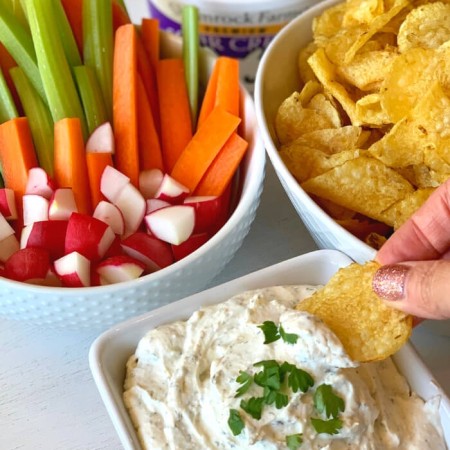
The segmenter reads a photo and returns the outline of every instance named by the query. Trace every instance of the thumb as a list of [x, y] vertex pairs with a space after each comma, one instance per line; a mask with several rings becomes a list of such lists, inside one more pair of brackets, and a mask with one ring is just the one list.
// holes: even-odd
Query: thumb
[[374, 275], [372, 286], [376, 294], [392, 306], [415, 316], [428, 319], [445, 319], [450, 318], [450, 261], [438, 260], [434, 261], [412, 262], [382, 266]]

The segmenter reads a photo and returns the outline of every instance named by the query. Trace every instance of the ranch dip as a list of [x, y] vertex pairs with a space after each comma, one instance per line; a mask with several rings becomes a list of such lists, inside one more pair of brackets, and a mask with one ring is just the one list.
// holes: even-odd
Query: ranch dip
[[[187, 320], [164, 325], [150, 331], [141, 339], [134, 355], [129, 358], [124, 386], [124, 401], [144, 449], [198, 450], [203, 449], [360, 449], [446, 450], [438, 413], [439, 398], [425, 402], [413, 393], [390, 359], [381, 362], [358, 365], [347, 356], [339, 340], [321, 321], [310, 314], [293, 309], [299, 300], [311, 295], [315, 288], [311, 286], [288, 286], [256, 290], [240, 294], [223, 303], [200, 309]], [[288, 368], [278, 392], [286, 404], [267, 403], [255, 413], [250, 400], [264, 397], [270, 391], [268, 379], [259, 384], [254, 380], [272, 364]], [[301, 374], [304, 380], [314, 380], [305, 390], [294, 391], [290, 374]], [[323, 425], [333, 425], [331, 431], [323, 432]], [[277, 340], [264, 344], [269, 334]], [[319, 396], [326, 390], [321, 406]]]

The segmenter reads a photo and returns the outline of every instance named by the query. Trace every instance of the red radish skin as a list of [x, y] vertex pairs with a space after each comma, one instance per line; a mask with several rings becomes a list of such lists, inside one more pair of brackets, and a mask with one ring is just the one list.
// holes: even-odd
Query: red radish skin
[[103, 258], [103, 257], [115, 239], [115, 235], [112, 229], [105, 223], [88, 215], [77, 213], [73, 213], [68, 222], [65, 241], [65, 255], [73, 252], [77, 252], [84, 256], [91, 261], [97, 261]]
[[40, 221], [44, 221], [49, 219], [49, 200], [39, 195], [29, 194], [23, 195], [23, 220], [24, 226], [28, 226], [35, 222]]
[[25, 193], [39, 195], [49, 200], [51, 196], [56, 188], [56, 185], [54, 181], [45, 171], [45, 170], [39, 167], [29, 169]]
[[20, 249], [19, 241], [18, 240], [14, 234], [9, 236], [1, 241], [0, 242], [0, 260], [1, 262], [5, 262], [16, 252]]
[[24, 248], [26, 249], [21, 249], [14, 253], [5, 263], [5, 276], [10, 279], [18, 281], [26, 282], [27, 280], [45, 278], [51, 267], [50, 262], [50, 256], [48, 251], [44, 249], [34, 248]]
[[154, 198], [161, 184], [164, 177], [163, 172], [159, 169], [148, 169], [140, 172], [139, 177], [139, 189], [145, 199], [149, 199]]
[[215, 228], [218, 220], [222, 213], [222, 209], [226, 206], [222, 197], [214, 196], [191, 196], [193, 197], [188, 197], [184, 200], [183, 204], [194, 207], [195, 213], [195, 224], [194, 233], [210, 232]]
[[8, 220], [14, 220], [18, 218], [14, 190], [6, 188], [0, 188], [0, 213]]
[[71, 188], [60, 188], [55, 190], [50, 200], [48, 216], [50, 220], [68, 220], [73, 212], [78, 212], [78, 210], [73, 191]]
[[154, 272], [170, 265], [174, 262], [173, 256], [170, 245], [158, 239], [143, 232], [136, 232], [122, 241], [122, 247], [124, 252], [128, 255], [144, 263], [146, 267], [147, 272]]
[[96, 270], [100, 277], [100, 283], [114, 284], [139, 278], [146, 268], [145, 264], [138, 260], [127, 255], [122, 255], [120, 256], [110, 257], [98, 264]]
[[179, 205], [176, 205], [160, 209], [145, 216], [145, 222], [150, 233], [160, 239], [171, 244], [178, 245], [187, 240], [193, 232], [195, 224], [195, 212], [193, 206]]
[[94, 210], [93, 217], [103, 221], [110, 226], [113, 230], [115, 234], [120, 235], [124, 234], [125, 229], [125, 225], [124, 218], [119, 208], [111, 203], [106, 201], [100, 201]]
[[48, 220], [44, 221], [34, 222], [33, 224], [23, 228], [21, 236], [20, 245], [21, 248], [28, 248], [32, 247], [45, 249], [49, 251], [52, 260], [62, 257], [65, 253], [65, 241], [68, 222], [67, 220]]
[[117, 206], [123, 215], [125, 226], [124, 237], [128, 236], [137, 231], [140, 227], [144, 218], [146, 209], [146, 202], [144, 198], [137, 188], [129, 182], [120, 192], [113, 203]]
[[114, 154], [115, 150], [115, 143], [113, 130], [111, 125], [109, 122], [105, 122], [94, 130], [88, 139], [86, 143], [86, 152], [109, 153]]
[[64, 286], [69, 287], [86, 287], [90, 286], [90, 261], [78, 252], [71, 252], [54, 262], [54, 268], [56, 273]]
[[210, 237], [209, 234], [204, 232], [205, 233], [194, 234], [190, 236], [187, 240], [182, 243], [178, 245], [172, 245], [172, 250], [174, 257], [175, 261], [179, 261], [195, 251], [208, 241]]
[[168, 202], [172, 204], [180, 204], [190, 193], [189, 189], [174, 179], [174, 178], [167, 174], [165, 174], [157, 191], [155, 194], [154, 198], [160, 199]]
[[15, 232], [14, 230], [2, 214], [0, 214], [0, 241], [1, 241], [9, 236], [14, 234]]
[[118, 197], [121, 191], [126, 185], [130, 183], [130, 178], [123, 174], [119, 171], [111, 166], [107, 166], [104, 170], [101, 178], [100, 185], [100, 189], [102, 193], [110, 202], [114, 203]]
[[166, 207], [171, 206], [171, 204], [163, 200], [153, 198], [151, 199], [147, 199], [146, 202], [146, 214], [149, 214], [159, 209]]

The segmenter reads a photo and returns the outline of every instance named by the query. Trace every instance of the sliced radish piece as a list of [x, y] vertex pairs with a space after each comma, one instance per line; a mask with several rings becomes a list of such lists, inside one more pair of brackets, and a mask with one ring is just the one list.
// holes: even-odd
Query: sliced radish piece
[[47, 199], [51, 199], [50, 198], [56, 188], [55, 182], [49, 176], [45, 171], [45, 170], [39, 167], [29, 169], [28, 176], [25, 192], [26, 194], [30, 194], [39, 195]]
[[113, 130], [111, 125], [109, 122], [105, 122], [94, 130], [88, 139], [85, 147], [87, 152], [108, 153], [114, 154], [115, 150], [115, 143]]
[[145, 199], [149, 199], [154, 197], [158, 190], [161, 184], [164, 177], [163, 172], [159, 169], [148, 169], [140, 172], [139, 177], [139, 189]]
[[115, 203], [115, 202], [121, 191], [126, 185], [130, 183], [130, 178], [123, 174], [119, 171], [111, 166], [107, 166], [104, 170], [101, 177], [100, 185], [100, 189], [102, 193], [110, 202]]
[[71, 188], [60, 188], [55, 190], [50, 200], [49, 207], [49, 211], [48, 215], [50, 220], [68, 220], [73, 213], [78, 211], [73, 191]]
[[23, 228], [21, 233], [20, 246], [22, 248], [32, 247], [45, 249], [49, 251], [50, 256], [53, 260], [62, 257], [65, 253], [65, 240], [68, 222], [67, 220], [48, 220], [36, 222]]
[[35, 222], [48, 220], [49, 216], [49, 200], [39, 195], [31, 194], [27, 194], [23, 196], [23, 216], [24, 226], [30, 225]]
[[2, 214], [0, 214], [0, 241], [15, 233], [14, 229], [11, 226]]
[[27, 280], [27, 283], [32, 284], [40, 285], [43, 286], [60, 287], [62, 286], [62, 282], [52, 269], [50, 268], [45, 277], [46, 278], [39, 278], [31, 279]]
[[154, 196], [154, 198], [160, 199], [168, 202], [172, 204], [180, 204], [190, 193], [189, 189], [177, 181], [169, 175], [165, 174], [157, 191]]
[[54, 264], [55, 271], [64, 286], [69, 287], [85, 287], [90, 286], [90, 260], [78, 252], [72, 252], [55, 261]]
[[7, 278], [18, 281], [26, 281], [32, 279], [44, 279], [51, 267], [50, 262], [50, 256], [48, 251], [44, 249], [34, 248], [26, 248], [16, 251], [5, 263], [5, 274]]
[[8, 220], [14, 220], [18, 218], [14, 190], [6, 188], [0, 188], [0, 213]]
[[127, 281], [139, 278], [146, 268], [145, 264], [138, 260], [127, 255], [122, 255], [120, 256], [110, 257], [99, 263], [96, 269], [97, 272], [100, 276], [100, 283], [114, 284], [115, 283]]
[[113, 230], [115, 234], [120, 235], [124, 234], [125, 228], [125, 224], [123, 216], [119, 208], [111, 203], [106, 201], [100, 201], [94, 210], [93, 217], [103, 221], [109, 225]]
[[208, 232], [214, 229], [222, 213], [222, 209], [226, 206], [224, 203], [223, 198], [218, 196], [193, 196], [185, 198], [183, 204], [191, 206], [195, 209], [196, 220], [195, 223], [194, 233]]
[[187, 240], [182, 243], [178, 245], [172, 245], [172, 250], [174, 257], [175, 261], [180, 260], [187, 256], [199, 248], [208, 241], [210, 237], [208, 233], [200, 233], [198, 234], [192, 234]]
[[192, 206], [180, 205], [176, 205], [157, 210], [145, 216], [145, 221], [149, 231], [156, 237], [171, 244], [178, 245], [187, 240], [194, 230], [195, 222], [195, 211]]
[[141, 225], [146, 211], [146, 202], [144, 198], [137, 188], [129, 182], [128, 184], [124, 186], [113, 203], [119, 208], [123, 216], [125, 224], [125, 230], [124, 235], [127, 236], [137, 231]]
[[68, 222], [65, 240], [65, 255], [76, 251], [92, 261], [100, 260], [105, 254], [110, 247], [116, 237], [111, 227], [102, 221], [85, 214], [73, 213]]
[[151, 199], [147, 199], [146, 202], [146, 214], [150, 214], [150, 213], [162, 208], [166, 207], [171, 206], [171, 204], [165, 201], [159, 199], [155, 199], [153, 198]]
[[131, 235], [122, 241], [122, 248], [126, 254], [144, 263], [148, 272], [153, 272], [168, 266], [173, 263], [173, 255], [170, 247], [167, 243], [160, 240], [143, 232], [138, 232]]
[[13, 234], [0, 241], [0, 261], [2, 262], [6, 262], [11, 256], [13, 254], [19, 250], [20, 248], [19, 242], [15, 235], [16, 234]]

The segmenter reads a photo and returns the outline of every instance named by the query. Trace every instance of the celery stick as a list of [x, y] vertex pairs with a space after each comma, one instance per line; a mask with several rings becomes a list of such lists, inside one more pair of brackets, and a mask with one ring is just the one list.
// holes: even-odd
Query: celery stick
[[87, 137], [87, 127], [82, 106], [61, 41], [58, 37], [58, 29], [52, 3], [47, 0], [27, 0], [27, 13], [39, 67], [50, 111], [54, 122], [70, 117], [80, 119], [84, 136]]
[[18, 117], [18, 113], [12, 96], [3, 74], [3, 73], [0, 67], [0, 123], [5, 122], [13, 118]]
[[74, 67], [74, 74], [83, 105], [88, 127], [89, 135], [100, 125], [108, 121], [107, 115], [100, 86], [96, 77], [95, 73], [92, 68], [82, 65], [80, 66]]
[[30, 33], [21, 25], [19, 21], [4, 4], [0, 4], [0, 40], [17, 63], [25, 72], [41, 97], [46, 101], [46, 97], [45, 92], [39, 71], [34, 47]]
[[9, 70], [12, 77], [25, 113], [28, 118], [32, 136], [40, 166], [51, 176], [53, 175], [53, 160], [54, 124], [49, 110], [47, 106], [40, 97], [24, 72], [20, 67], [16, 67]]
[[73, 34], [72, 29], [68, 20], [64, 9], [60, 0], [53, 0], [52, 4], [52, 8], [54, 8], [55, 19], [59, 30], [59, 36], [61, 40], [65, 53], [68, 62], [71, 67], [77, 66], [82, 64], [82, 62], [75, 38]]
[[198, 72], [199, 44], [198, 17], [198, 10], [195, 6], [187, 5], [182, 8], [182, 26], [183, 48], [183, 56], [186, 80], [190, 105], [193, 126], [197, 123], [198, 102], [199, 80]]
[[85, 65], [94, 69], [95, 73], [100, 85], [108, 118], [110, 121], [112, 117], [113, 59], [113, 33], [112, 10], [112, 0], [83, 0], [83, 55]]

